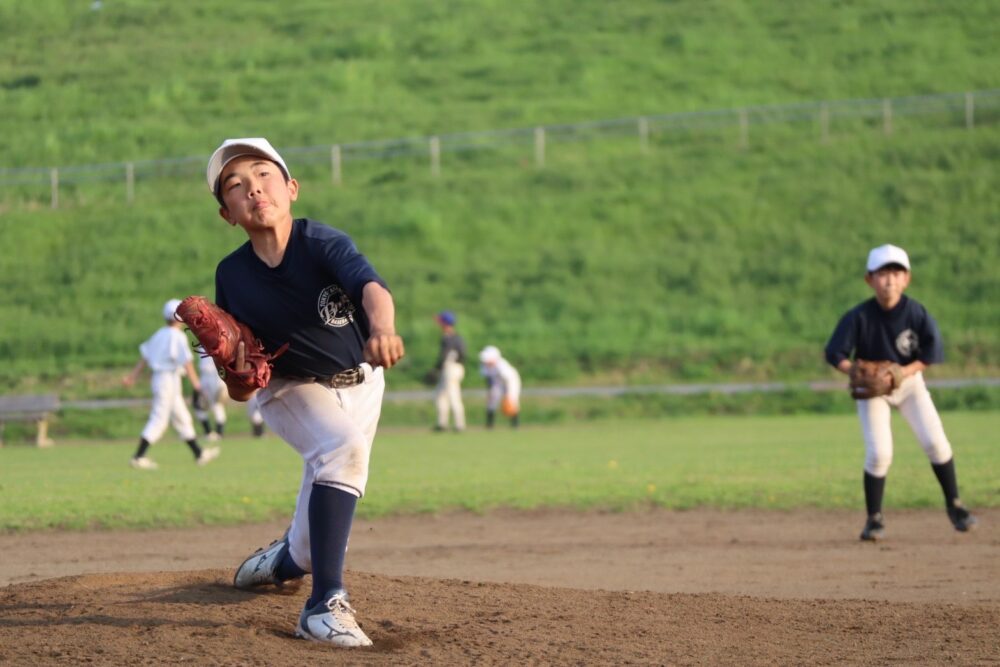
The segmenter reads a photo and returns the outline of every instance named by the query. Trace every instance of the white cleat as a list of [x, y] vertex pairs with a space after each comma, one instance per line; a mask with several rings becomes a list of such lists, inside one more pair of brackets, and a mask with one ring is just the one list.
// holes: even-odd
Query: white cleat
[[206, 436], [208, 441], [212, 442], [216, 442], [220, 440], [221, 440], [221, 436], [216, 432], [211, 432]]
[[235, 575], [233, 584], [236, 589], [247, 590], [257, 587], [271, 584], [281, 587], [286, 584], [296, 586], [301, 583], [301, 578], [284, 582], [275, 577], [278, 566], [288, 551], [287, 532], [285, 537], [272, 543], [267, 547], [260, 549], [244, 561], [239, 567]]
[[196, 461], [197, 465], [203, 466], [219, 457], [221, 451], [221, 447], [207, 447], [202, 449], [201, 453]]
[[325, 601], [303, 609], [296, 630], [296, 635], [301, 638], [341, 647], [361, 647], [374, 645], [361, 629], [355, 618], [355, 610], [348, 604], [346, 592], [340, 591]]
[[158, 469], [158, 464], [150, 458], [144, 456], [142, 457], [133, 457], [130, 462], [131, 466], [136, 469], [145, 470], [154, 470]]

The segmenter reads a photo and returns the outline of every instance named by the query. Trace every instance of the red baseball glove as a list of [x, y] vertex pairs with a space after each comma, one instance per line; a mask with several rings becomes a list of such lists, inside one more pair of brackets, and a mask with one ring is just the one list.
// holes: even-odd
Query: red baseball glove
[[901, 365], [888, 361], [870, 361], [858, 359], [854, 361], [850, 370], [849, 388], [852, 398], [861, 400], [889, 394], [901, 385], [904, 378]]
[[[271, 375], [271, 362], [287, 350], [288, 344], [284, 345], [273, 354], [266, 352], [261, 342], [246, 325], [238, 321], [230, 314], [202, 296], [189, 296], [181, 302], [176, 311], [175, 317], [184, 322], [199, 341], [203, 355], [212, 357], [233, 397], [244, 396], [268, 385]], [[243, 365], [238, 364], [239, 345], [243, 343]]]

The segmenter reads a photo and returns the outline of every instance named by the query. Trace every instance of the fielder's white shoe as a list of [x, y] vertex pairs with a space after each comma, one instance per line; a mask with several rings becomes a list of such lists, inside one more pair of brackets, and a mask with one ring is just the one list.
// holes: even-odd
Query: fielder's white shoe
[[207, 447], [202, 449], [201, 453], [196, 461], [197, 465], [203, 466], [217, 458], [221, 453], [221, 447]]
[[324, 601], [303, 609], [296, 630], [296, 636], [310, 640], [340, 647], [357, 647], [370, 646], [374, 643], [362, 631], [355, 618], [355, 610], [347, 603], [347, 592], [339, 591]]
[[277, 568], [287, 552], [289, 547], [286, 533], [284, 537], [266, 547], [258, 550], [244, 561], [236, 571], [233, 584], [236, 589], [247, 590], [257, 587], [271, 584], [281, 587], [288, 585], [296, 587], [302, 582], [301, 578], [284, 581], [279, 580], [276, 576]]
[[220, 440], [221, 440], [221, 436], [216, 432], [212, 431], [214, 432], [211, 432], [206, 436], [208, 441], [212, 442], [216, 442]]
[[150, 458], [144, 456], [142, 457], [133, 457], [130, 462], [131, 466], [136, 469], [147, 470], [155, 470], [158, 468], [158, 464]]

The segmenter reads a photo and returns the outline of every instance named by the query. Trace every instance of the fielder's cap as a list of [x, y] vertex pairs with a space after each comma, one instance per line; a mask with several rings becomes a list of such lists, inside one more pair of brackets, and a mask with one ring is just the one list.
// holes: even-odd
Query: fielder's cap
[[443, 324], [451, 326], [454, 326], [457, 320], [456, 315], [451, 311], [446, 310], [441, 312], [437, 316], [437, 320]]
[[169, 321], [174, 321], [174, 317], [178, 306], [180, 305], [181, 301], [177, 299], [170, 299], [164, 304], [162, 312], [164, 320]]
[[291, 178], [288, 168], [281, 156], [265, 138], [238, 138], [225, 140], [215, 151], [210, 158], [207, 169], [207, 180], [209, 189], [215, 196], [217, 192], [218, 182], [222, 171], [229, 162], [238, 157], [248, 155], [258, 155], [274, 162], [280, 167], [287, 179]]
[[875, 248], [871, 250], [868, 256], [866, 267], [868, 272], [873, 272], [885, 266], [892, 264], [900, 265], [908, 271], [910, 270], [910, 263], [906, 251], [899, 247], [890, 244], [886, 244]]
[[500, 350], [496, 347], [491, 345], [484, 348], [480, 353], [479, 358], [481, 363], [496, 363], [501, 357]]

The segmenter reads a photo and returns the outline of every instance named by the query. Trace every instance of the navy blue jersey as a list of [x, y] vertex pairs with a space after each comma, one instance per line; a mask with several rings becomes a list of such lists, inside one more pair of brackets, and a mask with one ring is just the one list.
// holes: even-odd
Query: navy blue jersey
[[825, 355], [828, 362], [835, 367], [844, 359], [863, 359], [875, 361], [887, 360], [906, 365], [918, 360], [928, 365], [943, 362], [943, 347], [939, 329], [934, 319], [920, 303], [904, 295], [893, 309], [884, 310], [874, 298], [867, 300], [846, 313], [839, 322], [825, 348]]
[[454, 333], [443, 335], [441, 340], [439, 356], [436, 367], [442, 369], [445, 361], [449, 353], [455, 352], [455, 361], [463, 365], [467, 353], [465, 342], [461, 335]]
[[288, 342], [290, 348], [274, 362], [275, 373], [284, 375], [325, 377], [358, 365], [363, 361], [363, 349], [369, 335], [369, 327], [362, 305], [362, 292], [365, 285], [373, 281], [385, 287], [385, 283], [345, 233], [310, 219], [295, 219], [281, 264], [271, 269], [255, 254], [249, 241], [222, 260], [216, 269], [216, 303], [252, 329], [269, 352]]

